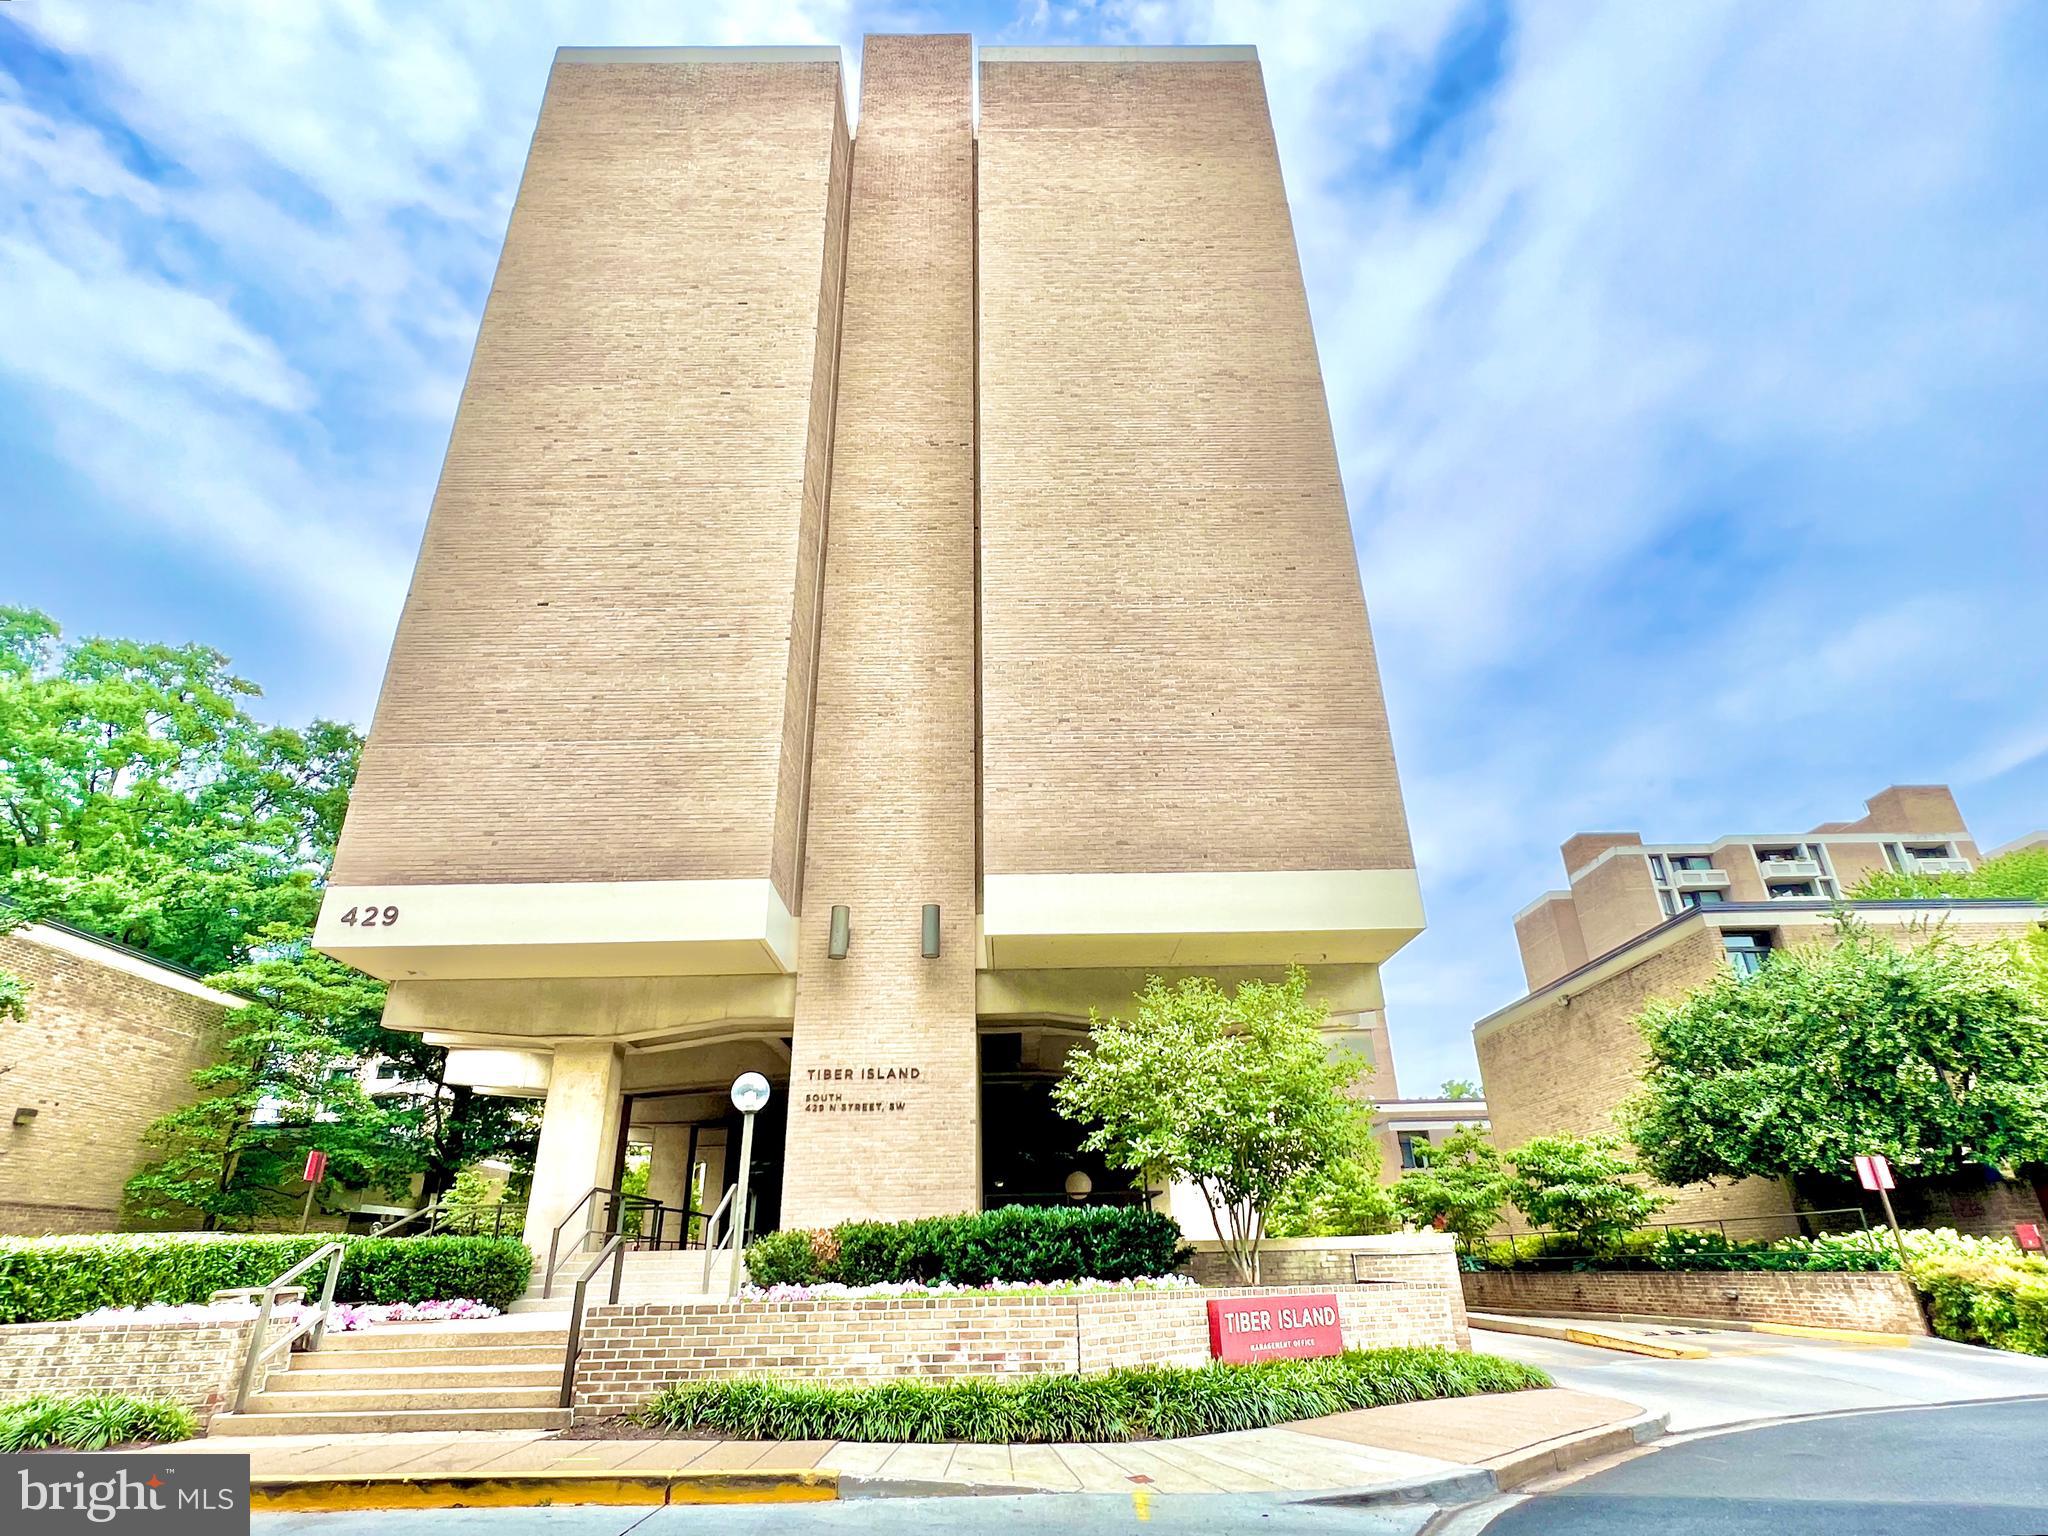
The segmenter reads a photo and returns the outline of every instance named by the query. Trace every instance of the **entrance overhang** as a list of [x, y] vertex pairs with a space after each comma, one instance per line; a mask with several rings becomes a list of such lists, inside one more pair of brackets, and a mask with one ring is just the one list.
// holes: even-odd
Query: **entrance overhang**
[[315, 948], [385, 981], [428, 980], [745, 975], [787, 975], [794, 972], [797, 922], [768, 879], [350, 886], [328, 888], [315, 929]]
[[1423, 930], [1420, 888], [1413, 869], [1370, 870], [986, 875], [984, 882], [980, 961], [985, 969], [1379, 964]]

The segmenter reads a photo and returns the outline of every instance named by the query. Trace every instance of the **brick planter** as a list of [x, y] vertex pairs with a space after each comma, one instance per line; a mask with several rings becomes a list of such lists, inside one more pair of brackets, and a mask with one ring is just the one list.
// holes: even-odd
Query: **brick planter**
[[[69, 1321], [0, 1326], [0, 1400], [37, 1395], [75, 1397], [104, 1392], [173, 1401], [205, 1417], [226, 1405], [238, 1382], [254, 1319], [231, 1321], [197, 1321], [89, 1323]], [[272, 1323], [273, 1336], [289, 1323]]]
[[1915, 1291], [1903, 1275], [1893, 1272], [1860, 1273], [1611, 1271], [1607, 1272], [1506, 1271], [1463, 1274], [1465, 1304], [1472, 1311], [1510, 1314], [1660, 1317], [1783, 1323], [1844, 1329], [1925, 1335], [1929, 1331]]
[[[969, 1294], [800, 1301], [620, 1305], [588, 1308], [574, 1414], [579, 1421], [636, 1410], [664, 1385], [679, 1380], [769, 1375], [799, 1379], [880, 1380], [900, 1377], [1013, 1376], [1155, 1364], [1199, 1365], [1210, 1359], [1206, 1301], [1219, 1297], [1299, 1295], [1310, 1287], [1263, 1287], [1138, 1292]], [[1454, 1286], [1390, 1278], [1376, 1283], [1317, 1287], [1336, 1292], [1346, 1347], [1421, 1345], [1458, 1348], [1463, 1319]]]

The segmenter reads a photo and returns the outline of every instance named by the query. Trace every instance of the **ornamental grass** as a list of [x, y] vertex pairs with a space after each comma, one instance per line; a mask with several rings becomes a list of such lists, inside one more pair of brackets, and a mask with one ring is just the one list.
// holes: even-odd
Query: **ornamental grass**
[[37, 1396], [0, 1403], [0, 1455], [47, 1449], [99, 1450], [114, 1445], [175, 1442], [193, 1438], [199, 1426], [193, 1413], [169, 1401], [141, 1399], [119, 1394], [97, 1394], [74, 1398]]
[[1360, 1350], [1320, 1359], [1129, 1368], [1097, 1374], [848, 1383], [811, 1383], [763, 1379], [675, 1382], [632, 1417], [636, 1423], [669, 1431], [746, 1440], [842, 1440], [905, 1443], [1113, 1442], [1198, 1435], [1257, 1428], [1349, 1410], [1431, 1399], [1548, 1387], [1552, 1380], [1539, 1369], [1493, 1356], [1427, 1348]]

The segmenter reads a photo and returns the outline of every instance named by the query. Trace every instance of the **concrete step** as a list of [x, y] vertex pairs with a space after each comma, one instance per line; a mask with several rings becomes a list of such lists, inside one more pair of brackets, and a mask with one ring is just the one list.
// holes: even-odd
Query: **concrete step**
[[477, 1430], [561, 1430], [569, 1427], [570, 1415], [567, 1409], [549, 1408], [447, 1408], [356, 1413], [313, 1411], [231, 1413], [214, 1416], [209, 1426], [209, 1436], [338, 1435], [426, 1432], [444, 1433]]
[[421, 1369], [435, 1369], [480, 1366], [500, 1368], [540, 1367], [551, 1364], [559, 1371], [566, 1349], [566, 1328], [554, 1331], [549, 1344], [526, 1346], [457, 1345], [431, 1350], [412, 1348], [334, 1350], [332, 1337], [319, 1350], [293, 1354], [290, 1370]]
[[377, 1413], [420, 1410], [545, 1408], [557, 1405], [560, 1378], [552, 1385], [512, 1388], [484, 1388], [425, 1386], [404, 1390], [323, 1390], [280, 1392], [271, 1387], [250, 1397], [247, 1411], [251, 1413]]
[[[723, 1291], [710, 1294], [699, 1291], [664, 1290], [658, 1291], [635, 1291], [630, 1285], [622, 1289], [620, 1305], [647, 1304], [673, 1304], [727, 1300]], [[507, 1311], [521, 1315], [566, 1315], [573, 1304], [573, 1293], [557, 1292], [553, 1297], [543, 1299], [536, 1294], [514, 1301]], [[586, 1295], [586, 1307], [608, 1304], [610, 1295], [606, 1292]]]
[[365, 1369], [335, 1365], [302, 1368], [296, 1361], [290, 1369], [272, 1375], [264, 1388], [269, 1393], [302, 1393], [326, 1391], [403, 1391], [446, 1387], [511, 1389], [559, 1386], [563, 1363], [558, 1357], [552, 1365], [506, 1367], [493, 1364], [415, 1366]]
[[348, 1333], [327, 1333], [315, 1354], [400, 1353], [433, 1355], [438, 1362], [449, 1353], [482, 1349], [497, 1351], [549, 1349], [559, 1352], [566, 1346], [566, 1325], [541, 1323], [500, 1327], [447, 1324], [411, 1332], [379, 1329]]

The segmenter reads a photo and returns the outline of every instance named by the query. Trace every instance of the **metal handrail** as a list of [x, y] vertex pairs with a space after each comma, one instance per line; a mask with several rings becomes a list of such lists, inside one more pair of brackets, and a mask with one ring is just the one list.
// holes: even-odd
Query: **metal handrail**
[[424, 1235], [431, 1235], [439, 1223], [438, 1213], [442, 1210], [443, 1198], [438, 1196], [426, 1205], [388, 1222], [375, 1226], [369, 1235], [373, 1237], [388, 1236], [424, 1216], [436, 1216]]
[[618, 1304], [621, 1295], [625, 1246], [627, 1240], [623, 1234], [614, 1232], [597, 1255], [576, 1280], [571, 1306], [568, 1337], [559, 1403], [562, 1408], [572, 1408], [575, 1376], [580, 1353], [586, 1289], [589, 1281], [608, 1259], [614, 1264], [609, 1299], [612, 1305]]
[[[301, 1337], [311, 1332], [314, 1349], [320, 1345], [332, 1313], [339, 1270], [346, 1247], [339, 1241], [327, 1242], [264, 1287], [232, 1411], [243, 1412], [262, 1363], [276, 1354], [289, 1349]], [[279, 1341], [267, 1342], [267, 1329], [278, 1291], [322, 1259], [328, 1263], [318, 1311]]]
[[[708, 1294], [713, 1259], [722, 1241], [717, 1235], [718, 1224], [733, 1203], [738, 1185], [728, 1185], [718, 1205], [706, 1221], [704, 1232], [704, 1250], [705, 1254], [702, 1276], [702, 1288]], [[736, 1221], [728, 1230], [728, 1235], [737, 1225]]]

